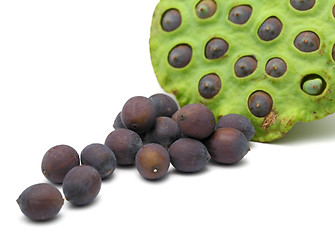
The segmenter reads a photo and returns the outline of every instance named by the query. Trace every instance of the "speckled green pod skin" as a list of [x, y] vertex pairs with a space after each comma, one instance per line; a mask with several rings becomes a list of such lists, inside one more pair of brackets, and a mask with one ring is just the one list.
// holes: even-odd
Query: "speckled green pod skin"
[[[335, 0], [317, 0], [313, 8], [306, 11], [299, 11], [290, 6], [290, 0], [216, 0], [217, 9], [214, 15], [206, 19], [201, 19], [197, 17], [195, 9], [200, 0], [161, 0], [155, 10], [151, 28], [150, 47], [152, 64], [159, 83], [166, 92], [173, 93], [181, 106], [191, 103], [203, 103], [211, 109], [216, 117], [232, 113], [239, 113], [250, 119], [257, 131], [252, 141], [267, 142], [283, 137], [297, 121], [310, 121], [322, 118], [335, 111], [335, 91], [334, 87], [335, 79], [335, 63], [332, 57], [332, 51], [335, 41], [335, 19], [332, 12], [335, 4]], [[273, 100], [273, 109], [266, 117], [259, 118], [252, 115], [248, 108], [248, 97], [257, 90], [261, 90], [270, 94]], [[206, 99], [200, 96], [198, 89], [198, 82], [204, 75], [214, 73], [220, 77], [222, 84], [220, 92], [211, 99]], [[169, 51], [179, 44], [189, 44], [192, 48], [192, 58], [188, 65], [178, 69], [171, 66], [168, 61]], [[297, 35], [304, 31], [311, 31], [316, 33], [320, 39], [320, 47], [315, 52], [301, 52], [294, 45], [294, 41]], [[264, 41], [259, 38], [258, 31], [263, 22], [271, 16], [277, 17], [283, 25], [280, 35], [272, 41]], [[216, 37], [224, 39], [229, 45], [228, 51], [220, 59], [207, 59], [204, 52], [206, 44], [209, 40]], [[234, 72], [234, 66], [237, 60], [243, 56], [254, 56], [257, 61], [257, 68], [251, 75], [241, 78], [236, 76]], [[304, 77], [310, 74], [317, 74], [325, 81], [326, 85], [322, 93], [318, 95], [311, 95], [302, 90], [302, 82]], [[249, 20], [243, 25], [234, 24], [228, 20], [228, 14], [234, 6], [249, 4], [252, 8], [252, 13]], [[172, 8], [179, 10], [182, 20], [180, 26], [173, 31], [169, 32], [164, 31], [161, 26], [161, 18], [165, 11]], [[276, 57], [283, 59], [287, 65], [287, 70], [283, 76], [276, 78], [267, 75], [265, 71], [266, 63], [271, 59]]]

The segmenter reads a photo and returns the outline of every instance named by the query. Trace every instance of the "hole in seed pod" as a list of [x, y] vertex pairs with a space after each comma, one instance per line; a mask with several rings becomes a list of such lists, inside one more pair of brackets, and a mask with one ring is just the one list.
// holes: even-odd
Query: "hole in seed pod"
[[297, 10], [301, 11], [305, 11], [311, 9], [315, 4], [315, 0], [290, 0], [291, 6]]
[[332, 57], [335, 62], [335, 45], [334, 43], [332, 50]]
[[204, 19], [208, 18], [214, 15], [217, 9], [217, 6], [215, 1], [211, 0], [201, 0], [196, 6], [196, 13], [199, 18]]
[[316, 33], [309, 31], [304, 31], [306, 32], [301, 32], [296, 38], [294, 42], [295, 47], [299, 50], [303, 52], [312, 52], [317, 50], [320, 46], [320, 39]]
[[169, 9], [164, 13], [162, 18], [161, 21], [161, 25], [163, 29], [164, 30], [168, 32], [174, 31], [176, 29], [180, 26], [181, 22], [181, 16], [180, 12], [176, 9]]
[[257, 60], [252, 56], [245, 56], [241, 58], [235, 63], [234, 69], [235, 73], [235, 75], [238, 77], [245, 77], [252, 74], [256, 69], [257, 67]]
[[252, 13], [252, 7], [248, 5], [242, 5], [232, 8], [231, 10], [228, 17], [228, 20], [236, 24], [237, 24], [241, 25], [246, 23], [249, 19]]
[[332, 11], [334, 17], [335, 19], [335, 6], [334, 4]]
[[214, 74], [208, 74], [201, 78], [198, 85], [198, 90], [200, 94], [203, 98], [210, 99], [214, 97], [214, 96], [218, 94], [221, 88], [221, 80], [218, 75]]
[[259, 90], [260, 91], [255, 91], [255, 92], [251, 94], [248, 100], [248, 106], [249, 110], [254, 116], [259, 117], [264, 117], [268, 115], [271, 112], [273, 104], [273, 101], [270, 95], [267, 93], [263, 91]]
[[228, 44], [225, 40], [219, 38], [215, 38], [213, 39], [212, 39], [206, 44], [205, 53], [206, 58], [211, 59], [216, 59], [222, 57], [228, 50], [229, 45]]
[[266, 19], [260, 27], [258, 31], [258, 35], [262, 40], [266, 41], [270, 41], [278, 37], [282, 29], [282, 24], [280, 20], [276, 17], [271, 17], [267, 19]]
[[178, 45], [171, 50], [169, 54], [168, 60], [170, 65], [176, 68], [182, 68], [188, 65], [191, 60], [192, 56], [192, 49], [189, 45], [185, 44], [180, 44], [182, 45]]
[[280, 58], [272, 58], [267, 62], [265, 70], [267, 74], [275, 78], [278, 78], [285, 74], [285, 73], [287, 70], [287, 66], [285, 62]]
[[306, 93], [310, 95], [315, 95], [313, 96], [319, 95], [325, 90], [326, 86], [327, 85], [325, 81], [320, 75], [314, 74], [309, 74], [304, 77], [301, 82], [301, 89]]

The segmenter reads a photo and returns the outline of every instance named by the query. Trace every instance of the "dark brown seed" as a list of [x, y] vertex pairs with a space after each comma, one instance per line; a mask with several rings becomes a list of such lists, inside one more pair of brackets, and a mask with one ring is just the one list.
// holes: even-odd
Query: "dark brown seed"
[[135, 157], [137, 152], [142, 146], [142, 141], [139, 135], [135, 132], [128, 129], [126, 129], [120, 128], [122, 129], [117, 129], [111, 132], [107, 137], [105, 141], [105, 145], [109, 147], [114, 153], [116, 157], [117, 164], [120, 165], [131, 165], [135, 163]]
[[218, 75], [214, 74], [209, 74], [201, 78], [198, 85], [198, 90], [200, 94], [203, 98], [210, 99], [214, 97], [214, 96], [218, 94], [221, 88], [221, 80]]
[[163, 30], [167, 31], [168, 32], [174, 31], [176, 29], [181, 25], [181, 16], [180, 12], [176, 9], [168, 9], [164, 14], [162, 18], [161, 23]]
[[57, 215], [63, 205], [64, 200], [61, 194], [57, 188], [50, 184], [44, 183], [39, 183], [41, 184], [36, 184], [29, 187], [23, 191], [17, 200], [17, 202], [23, 214], [29, 218], [36, 221], [41, 221], [50, 219]]
[[335, 45], [334, 43], [332, 50], [332, 57], [335, 62]]
[[252, 7], [248, 5], [242, 5], [232, 8], [231, 10], [228, 17], [229, 21], [233, 22], [233, 23], [241, 25], [246, 23], [249, 19], [252, 13]]
[[268, 115], [271, 112], [273, 104], [273, 101], [270, 95], [267, 93], [263, 91], [256, 91], [249, 97], [248, 104], [249, 109], [252, 114], [257, 117], [264, 117]]
[[121, 118], [122, 122], [126, 128], [134, 131], [138, 133], [143, 133], [151, 129], [155, 123], [156, 109], [154, 103], [149, 99], [145, 97], [141, 96], [136, 96], [129, 99], [123, 106], [121, 114]]
[[187, 66], [191, 60], [192, 56], [192, 49], [189, 45], [185, 44], [181, 44], [173, 48], [169, 54], [168, 60], [170, 65], [176, 68], [183, 68]]
[[54, 183], [62, 183], [66, 174], [74, 167], [79, 165], [80, 161], [79, 156], [76, 150], [71, 147], [67, 145], [57, 145], [48, 150], [43, 157], [41, 167], [42, 172], [46, 178], [50, 181]]
[[245, 77], [250, 75], [256, 70], [257, 66], [257, 61], [254, 57], [250, 56], [244, 56], [237, 61], [234, 67], [234, 70], [237, 77]]
[[152, 143], [145, 145], [137, 152], [135, 163], [136, 163], [136, 167], [139, 172], [144, 178], [152, 180], [159, 179], [166, 175], [169, 168], [170, 162], [170, 157], [168, 152], [165, 148], [158, 144]]
[[223, 164], [233, 164], [241, 160], [247, 154], [249, 150], [248, 141], [242, 132], [238, 131], [237, 129], [231, 128], [219, 128], [214, 132], [206, 142], [206, 145], [211, 156], [214, 161]]
[[320, 39], [316, 33], [309, 31], [304, 31], [306, 32], [301, 32], [296, 38], [294, 42], [295, 47], [299, 50], [303, 52], [312, 52], [318, 50], [320, 46]]
[[282, 77], [280, 76], [284, 75], [287, 70], [287, 66], [285, 62], [282, 59], [278, 58], [272, 58], [274, 59], [270, 59], [266, 65], [266, 69], [265, 69], [267, 74], [275, 78]]
[[91, 202], [95, 199], [99, 192], [101, 187], [101, 179], [100, 175], [96, 169], [90, 166], [86, 165], [83, 165], [72, 168], [68, 173], [64, 179], [63, 186], [63, 192], [66, 199], [70, 202], [75, 205], [85, 205]]
[[179, 110], [180, 112], [178, 116], [178, 122], [177, 122], [182, 134], [189, 137], [197, 139], [203, 139], [209, 136], [214, 130], [216, 122], [214, 115], [208, 107], [202, 104], [198, 104], [194, 103], [195, 104], [189, 104], [184, 106]]
[[282, 24], [280, 20], [278, 18], [274, 17], [271, 17], [266, 20], [263, 23], [260, 27], [258, 31], [258, 36], [264, 41], [270, 41], [278, 37], [282, 29]]
[[293, 8], [295, 8], [297, 10], [301, 11], [305, 11], [310, 9], [314, 7], [315, 3], [315, 0], [290, 0], [290, 2]]
[[220, 38], [216, 38], [212, 39], [206, 44], [205, 53], [206, 58], [211, 59], [217, 59], [223, 56], [228, 50], [228, 43], [224, 40]]
[[199, 2], [196, 7], [196, 13], [199, 18], [204, 19], [208, 18], [214, 15], [217, 9], [217, 6], [215, 1], [211, 0], [203, 0]]

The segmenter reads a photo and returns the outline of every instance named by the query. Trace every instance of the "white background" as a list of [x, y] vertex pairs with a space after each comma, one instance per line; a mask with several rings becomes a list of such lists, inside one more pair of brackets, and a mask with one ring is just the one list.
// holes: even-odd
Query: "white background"
[[334, 157], [335, 139], [335, 116], [331, 115], [321, 120], [308, 123], [298, 123], [286, 137], [270, 144], [250, 143], [251, 150], [239, 164], [230, 167], [210, 164], [205, 170], [197, 174], [187, 175], [178, 173], [171, 167], [167, 176], [162, 181], [152, 182], [144, 180], [134, 168], [117, 168], [112, 177], [103, 182], [101, 192], [93, 203], [85, 207], [73, 207], [66, 201], [57, 218], [43, 223], [32, 222], [22, 214], [16, 202], [17, 198], [25, 188], [35, 183], [48, 182], [41, 173], [40, 166], [43, 155], [51, 147], [58, 144], [69, 144], [79, 152], [87, 145], [96, 142], [103, 143], [106, 137], [113, 129], [112, 125], [115, 117], [128, 98], [137, 95], [148, 96], [162, 91], [157, 82], [151, 65], [148, 41], [152, 15], [158, 0], [98, 1], [48, 0], [9, 0], [0, 2], [0, 90], [1, 122], [0, 126], [1, 150], [1, 228], [0, 235], [2, 239], [136, 239], [267, 239], [321, 239], [335, 239], [335, 161]]

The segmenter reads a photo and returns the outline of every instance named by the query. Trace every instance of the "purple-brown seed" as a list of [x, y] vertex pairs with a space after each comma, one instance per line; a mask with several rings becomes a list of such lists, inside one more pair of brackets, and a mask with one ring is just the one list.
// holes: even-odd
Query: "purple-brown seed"
[[304, 31], [306, 32], [301, 32], [295, 39], [294, 44], [297, 49], [303, 52], [312, 52], [318, 50], [320, 46], [320, 39], [316, 33], [309, 31]]
[[245, 56], [241, 58], [235, 63], [234, 70], [237, 77], [245, 77], [250, 75], [256, 70], [257, 66], [257, 60], [252, 56]]
[[267, 74], [275, 78], [281, 77], [281, 76], [285, 74], [287, 70], [287, 66], [285, 62], [285, 61], [280, 58], [272, 58], [267, 62], [265, 70]]
[[164, 31], [170, 32], [176, 30], [181, 24], [181, 16], [180, 12], [176, 9], [168, 9], [164, 14], [161, 21], [161, 25]]
[[229, 45], [228, 44], [226, 41], [220, 38], [213, 38], [206, 44], [205, 51], [205, 55], [207, 59], [217, 59], [223, 56], [228, 50]]
[[190, 62], [192, 57], [192, 49], [189, 45], [185, 44], [182, 44], [175, 47], [170, 51], [168, 59], [169, 64], [173, 67], [178, 68], [183, 68], [187, 66]]
[[221, 89], [221, 80], [218, 75], [214, 74], [208, 74], [201, 78], [198, 85], [198, 91], [199, 93], [203, 98], [210, 99], [217, 95]]
[[232, 8], [231, 10], [228, 17], [229, 21], [230, 21], [233, 23], [241, 25], [245, 24], [249, 19], [252, 13], [252, 7], [248, 5], [242, 5]]
[[258, 36], [264, 41], [269, 41], [273, 40], [279, 36], [281, 32], [282, 28], [282, 24], [280, 20], [278, 18], [274, 17], [269, 17], [271, 18], [266, 19], [260, 27], [258, 31]]

